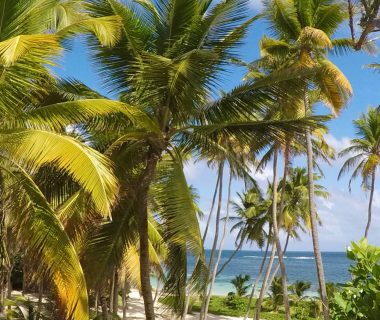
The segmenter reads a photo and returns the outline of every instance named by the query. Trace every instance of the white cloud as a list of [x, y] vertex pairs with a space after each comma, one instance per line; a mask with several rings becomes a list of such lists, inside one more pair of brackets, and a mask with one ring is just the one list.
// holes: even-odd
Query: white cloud
[[325, 139], [328, 144], [336, 150], [336, 152], [339, 152], [346, 148], [350, 146], [350, 140], [352, 140], [348, 137], [337, 138], [333, 135], [329, 133], [325, 135]]

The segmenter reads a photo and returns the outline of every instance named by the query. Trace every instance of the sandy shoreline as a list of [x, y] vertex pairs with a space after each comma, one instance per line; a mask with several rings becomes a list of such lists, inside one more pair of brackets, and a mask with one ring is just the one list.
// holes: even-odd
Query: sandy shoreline
[[[128, 304], [129, 308], [127, 311], [127, 319], [131, 319], [135, 320], [140, 319], [145, 319], [144, 308], [143, 301], [139, 294], [137, 290], [132, 289], [131, 294], [130, 292], [129, 297]], [[174, 319], [173, 315], [169, 314], [166, 308], [159, 303], [157, 303], [155, 308], [156, 312], [157, 319], [165, 319], [169, 320], [169, 319], [173, 320]], [[212, 320], [240, 320], [244, 317], [234, 317], [217, 315], [209, 314], [207, 319]], [[187, 320], [199, 320], [199, 313], [194, 313], [194, 314], [185, 316]], [[122, 316], [122, 311], [118, 311], [119, 316]]]

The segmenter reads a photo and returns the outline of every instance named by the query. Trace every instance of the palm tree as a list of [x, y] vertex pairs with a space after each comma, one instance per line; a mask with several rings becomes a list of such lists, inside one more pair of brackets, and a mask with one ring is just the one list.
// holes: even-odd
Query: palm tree
[[366, 190], [370, 190], [370, 194], [368, 208], [368, 216], [364, 236], [367, 239], [371, 222], [372, 214], [372, 205], [375, 186], [376, 174], [376, 170], [380, 163], [380, 114], [377, 109], [370, 107], [367, 112], [367, 114], [362, 114], [359, 119], [354, 121], [354, 125], [357, 131], [357, 138], [351, 140], [351, 145], [340, 152], [339, 155], [343, 157], [348, 155], [350, 156], [344, 163], [339, 173], [338, 178], [339, 179], [348, 171], [353, 170], [349, 183], [349, 187], [351, 190], [351, 182], [360, 174], [362, 178], [362, 185]]
[[249, 285], [245, 284], [250, 280], [250, 276], [249, 275], [245, 275], [243, 276], [240, 274], [230, 281], [232, 282], [231, 283], [234, 287], [236, 292], [236, 296], [241, 297], [245, 296], [247, 293], [249, 286]]
[[[277, 39], [266, 38], [262, 39], [262, 46], [269, 54], [288, 55], [289, 61], [297, 64], [321, 67], [312, 80], [313, 84], [318, 87], [320, 99], [330, 106], [334, 114], [338, 114], [352, 91], [350, 84], [338, 68], [329, 61], [326, 57], [327, 50], [333, 47], [343, 49], [349, 47], [352, 43], [351, 39], [344, 39], [332, 40], [331, 36], [345, 18], [345, 12], [341, 3], [320, 1], [314, 2], [303, 0], [293, 0], [289, 1], [279, 0], [274, 0], [266, 3], [266, 15], [271, 24], [272, 29]], [[307, 156], [308, 160], [310, 212], [312, 229], [313, 246], [317, 268], [319, 284], [321, 289], [321, 297], [324, 308], [324, 319], [329, 319], [329, 314], [322, 260], [319, 245], [314, 196], [313, 169], [313, 154], [310, 130], [307, 130], [305, 136], [307, 147]], [[310, 85], [306, 85], [304, 89], [304, 108], [307, 115], [312, 114], [308, 93]]]
[[79, 102], [60, 102], [45, 100], [48, 90], [55, 88], [55, 82], [52, 78], [48, 66], [54, 65], [61, 48], [61, 42], [78, 31], [94, 33], [105, 46], [114, 45], [119, 33], [120, 19], [114, 16], [101, 19], [90, 17], [83, 9], [83, 4], [78, 1], [63, 4], [59, 1], [45, 1], [41, 0], [29, 1], [16, 0], [2, 3], [3, 14], [0, 19], [0, 67], [2, 75], [0, 105], [2, 115], [0, 143], [1, 155], [1, 204], [0, 220], [1, 264], [8, 255], [4, 245], [4, 231], [8, 228], [12, 228], [14, 236], [19, 246], [40, 263], [35, 271], [39, 276], [43, 276], [51, 280], [60, 311], [59, 318], [70, 319], [88, 319], [87, 291], [84, 277], [77, 253], [57, 216], [54, 206], [50, 204], [42, 191], [44, 184], [35, 177], [37, 172], [47, 167], [59, 174], [65, 173], [76, 187], [84, 192], [97, 211], [105, 217], [108, 217], [115, 199], [118, 187], [109, 159], [72, 137], [67, 131], [67, 125], [83, 122], [91, 118], [118, 113], [128, 115], [129, 111], [124, 111], [125, 104], [110, 101], [106, 99], [86, 100]]
[[298, 280], [292, 284], [290, 288], [291, 291], [300, 299], [302, 299], [306, 291], [310, 289], [311, 287], [311, 282], [306, 281], [300, 281]]
[[282, 304], [283, 304], [283, 293], [284, 291], [282, 287], [282, 282], [280, 277], [275, 277], [270, 287], [270, 292], [269, 297], [270, 295], [270, 301], [274, 311], [277, 311], [279, 306]]
[[257, 244], [259, 248], [263, 248], [265, 246], [264, 256], [260, 265], [259, 272], [253, 284], [247, 307], [247, 312], [245, 318], [247, 318], [255, 291], [255, 289], [262, 275], [266, 261], [270, 243], [272, 243], [271, 237], [272, 229], [270, 209], [272, 201], [270, 197], [266, 198], [263, 196], [261, 191], [256, 185], [242, 195], [238, 194], [241, 203], [233, 203], [235, 211], [238, 215], [231, 217], [231, 221], [235, 221], [235, 224], [232, 226], [231, 231], [238, 230], [236, 242], [238, 244], [237, 248], [241, 247], [246, 242], [251, 244], [253, 242]]
[[[122, 101], [135, 105], [151, 120], [145, 127], [137, 131], [126, 122], [112, 149], [122, 152], [137, 155], [136, 162], [121, 174], [135, 216], [138, 221], [141, 289], [144, 300], [146, 319], [155, 319], [149, 274], [150, 270], [148, 226], [148, 206], [152, 182], [163, 158], [170, 157], [172, 167], [182, 168], [181, 152], [196, 154], [223, 150], [217, 143], [223, 137], [234, 137], [248, 146], [254, 139], [263, 144], [284, 130], [292, 131], [313, 123], [308, 119], [292, 121], [260, 121], [257, 117], [257, 110], [266, 107], [266, 103], [273, 97], [273, 92], [280, 91], [276, 84], [280, 77], [254, 83], [248, 82], [215, 100], [211, 99], [219, 88], [222, 72], [234, 54], [237, 47], [250, 25], [258, 17], [246, 17], [247, 0], [229, 0], [217, 3], [191, 0], [124, 3], [113, 0], [92, 1], [88, 8], [93, 16], [100, 17], [119, 14], [123, 23], [121, 40], [115, 48], [99, 47], [97, 41], [91, 41], [93, 56], [99, 67], [99, 73], [112, 93], [121, 97]], [[197, 231], [188, 229], [194, 241], [191, 245], [183, 245], [182, 249], [188, 248], [197, 256], [202, 255], [202, 243]], [[164, 207], [173, 219], [180, 211], [177, 206]], [[186, 285], [179, 291], [183, 297]], [[178, 278], [173, 276], [172, 280], [177, 282]], [[185, 225], [181, 220], [180, 227]], [[183, 310], [184, 298], [181, 303]], [[167, 282], [168, 287], [174, 288]]]

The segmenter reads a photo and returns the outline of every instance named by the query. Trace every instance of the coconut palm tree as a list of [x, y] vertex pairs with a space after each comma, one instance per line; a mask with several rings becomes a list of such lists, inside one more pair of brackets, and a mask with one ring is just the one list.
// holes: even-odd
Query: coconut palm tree
[[[334, 40], [330, 38], [346, 17], [342, 3], [321, 1], [312, 2], [305, 0], [274, 0], [266, 3], [265, 14], [271, 25], [272, 30], [276, 38], [264, 38], [261, 43], [262, 49], [273, 55], [288, 56], [290, 63], [319, 66], [321, 71], [314, 76], [312, 83], [318, 87], [320, 100], [329, 106], [334, 114], [338, 114], [352, 92], [351, 86], [340, 70], [327, 59], [326, 55], [329, 48], [344, 49], [352, 44], [351, 39], [340, 39]], [[319, 282], [321, 289], [321, 297], [324, 307], [324, 319], [329, 319], [329, 314], [322, 260], [319, 245], [314, 196], [313, 169], [313, 155], [310, 129], [305, 133], [305, 139], [307, 143], [307, 152], [308, 158], [310, 211], [312, 228], [312, 235]], [[312, 111], [308, 93], [310, 85], [304, 87], [304, 113], [310, 115]]]
[[291, 291], [300, 299], [302, 299], [306, 291], [310, 289], [311, 287], [311, 282], [305, 281], [307, 282], [298, 280], [292, 284], [290, 288]]
[[[93, 56], [99, 67], [99, 72], [107, 87], [114, 95], [120, 96], [122, 101], [135, 105], [151, 119], [150, 128], [137, 131], [130, 126], [115, 140], [114, 149], [130, 154], [138, 155], [136, 163], [123, 173], [124, 184], [132, 205], [139, 229], [140, 278], [146, 319], [155, 319], [149, 273], [150, 269], [149, 257], [148, 214], [149, 192], [162, 158], [171, 157], [171, 164], [178, 170], [182, 167], [181, 152], [196, 154], [223, 150], [217, 143], [222, 137], [231, 136], [248, 145], [254, 141], [263, 144], [286, 129], [290, 131], [313, 121], [304, 119], [293, 121], [259, 121], [256, 111], [266, 107], [274, 92], [281, 92], [276, 85], [279, 80], [295, 78], [288, 73], [260, 82], [248, 82], [217, 99], [212, 99], [219, 88], [226, 65], [235, 54], [235, 50], [249, 27], [258, 17], [246, 17], [247, 0], [231, 0], [215, 3], [211, 1], [183, 1], [161, 0], [156, 2], [142, 1], [127, 3], [111, 0], [93, 0], [87, 8], [93, 16], [100, 17], [119, 14], [123, 22], [121, 40], [115, 48], [100, 47], [96, 40], [90, 39]], [[201, 254], [202, 241], [195, 241], [189, 248], [197, 255]], [[169, 206], [171, 218], [180, 212]]]
[[[94, 18], [88, 15], [79, 1], [27, 1], [18, 0], [2, 2], [2, 9], [0, 39], [0, 67], [2, 75], [0, 105], [2, 115], [0, 145], [2, 157], [1, 162], [1, 198], [2, 208], [0, 213], [1, 229], [1, 261], [2, 265], [7, 256], [4, 244], [4, 229], [11, 227], [15, 238], [22, 248], [39, 261], [36, 273], [50, 279], [60, 311], [59, 317], [66, 319], [88, 319], [88, 310], [86, 284], [77, 253], [56, 214], [55, 207], [51, 205], [42, 191], [44, 184], [34, 178], [37, 171], [47, 167], [59, 174], [65, 173], [70, 180], [82, 191], [100, 214], [108, 218], [115, 199], [118, 187], [109, 159], [71, 136], [67, 131], [68, 125], [83, 122], [91, 118], [114, 114], [123, 114], [130, 120], [130, 112], [125, 104], [109, 101], [108, 99], [84, 100], [80, 102], [60, 102], [45, 100], [48, 91], [56, 86], [50, 74], [49, 66], [54, 65], [61, 49], [61, 43], [78, 31], [94, 33], [105, 46], [114, 45], [119, 33], [120, 21], [119, 17]], [[68, 9], [80, 9], [72, 11]]]
[[241, 297], [245, 296], [247, 293], [249, 286], [249, 285], [245, 284], [250, 280], [250, 276], [248, 275], [242, 275], [240, 274], [230, 281], [232, 282], [231, 283], [234, 287], [236, 292], [236, 296]]
[[343, 150], [338, 154], [341, 156], [350, 156], [344, 163], [339, 173], [338, 178], [339, 180], [346, 172], [353, 170], [349, 183], [349, 187], [351, 190], [351, 182], [360, 174], [362, 178], [362, 185], [365, 189], [370, 191], [367, 222], [364, 235], [367, 239], [372, 217], [372, 206], [376, 177], [376, 171], [380, 163], [380, 115], [379, 110], [372, 107], [370, 107], [366, 114], [362, 114], [359, 119], [354, 121], [354, 125], [357, 131], [357, 138], [351, 140], [351, 145]]

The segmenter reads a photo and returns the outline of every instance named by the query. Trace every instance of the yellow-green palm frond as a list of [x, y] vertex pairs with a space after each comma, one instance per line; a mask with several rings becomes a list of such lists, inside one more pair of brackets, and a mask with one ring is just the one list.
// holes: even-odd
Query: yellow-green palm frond
[[59, 30], [56, 34], [61, 37], [64, 37], [80, 33], [85, 33], [90, 32], [94, 34], [102, 45], [112, 47], [117, 43], [121, 36], [122, 21], [119, 16], [108, 16], [104, 17], [93, 18], [91, 17], [74, 22], [76, 23], [71, 24], [66, 27]]
[[112, 205], [115, 199], [118, 187], [116, 179], [112, 172], [112, 164], [107, 158], [91, 148], [70, 137], [57, 134], [52, 132], [28, 129], [30, 130], [20, 130], [0, 133], [0, 140], [3, 151], [7, 153], [9, 158], [28, 167], [33, 170], [37, 169], [44, 165], [49, 164], [53, 165], [59, 170], [66, 172], [72, 177], [74, 181], [78, 182], [84, 190], [90, 194], [97, 209], [102, 213], [106, 215], [110, 215]]
[[260, 40], [260, 51], [262, 56], [271, 55], [279, 57], [285, 57], [290, 52], [291, 48], [291, 46], [286, 41], [280, 40], [279, 40], [265, 36]]
[[[74, 320], [86, 320], [89, 318], [88, 309], [88, 302], [86, 284], [82, 268], [77, 254], [55, 213], [38, 187], [27, 173], [19, 168], [9, 168], [5, 177], [7, 191], [11, 210], [16, 210], [20, 214], [13, 216], [18, 233], [18, 237], [25, 245], [28, 251], [33, 254], [34, 258], [38, 260], [40, 272], [48, 275], [54, 285], [59, 307], [66, 314], [65, 319]], [[11, 194], [17, 194], [16, 198]]]
[[57, 36], [43, 34], [41, 35], [20, 35], [1, 42], [0, 43], [0, 62], [6, 67], [13, 65], [22, 58], [31, 58], [36, 63], [52, 64], [49, 59], [60, 52], [60, 45]]
[[308, 43], [310, 43], [314, 48], [331, 49], [332, 47], [332, 43], [328, 35], [322, 30], [308, 26], [304, 28], [301, 31], [298, 41], [304, 45]]
[[197, 216], [197, 208], [193, 200], [193, 196], [186, 181], [182, 165], [176, 159], [172, 159], [168, 154], [158, 164], [156, 176], [151, 189], [150, 195], [155, 204], [153, 209], [160, 217], [161, 223], [165, 226], [166, 238], [175, 243], [180, 244], [186, 244], [195, 256], [202, 255], [203, 247]]
[[338, 67], [330, 61], [325, 59], [319, 62], [321, 67], [316, 76], [319, 84], [321, 96], [322, 101], [329, 107], [334, 115], [338, 115], [353, 93], [353, 90], [349, 81]]
[[25, 120], [29, 126], [38, 125], [52, 129], [59, 130], [67, 126], [77, 123], [83, 123], [93, 118], [98, 118], [101, 122], [101, 117], [118, 114], [125, 116], [127, 120], [131, 121], [133, 125], [145, 129], [150, 132], [158, 132], [158, 125], [144, 112], [137, 108], [121, 102], [107, 99], [85, 99], [81, 100], [63, 102], [34, 109], [26, 112], [25, 116]]

